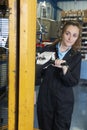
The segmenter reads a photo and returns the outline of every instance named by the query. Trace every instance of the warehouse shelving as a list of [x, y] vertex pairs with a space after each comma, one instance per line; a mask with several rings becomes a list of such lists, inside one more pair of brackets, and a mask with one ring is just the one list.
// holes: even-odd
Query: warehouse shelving
[[0, 130], [2, 129], [3, 130], [7, 130], [8, 110], [8, 89], [7, 91], [8, 87], [8, 37], [9, 21], [9, 10], [7, 6], [8, 2], [7, 0], [1, 0], [0, 3]]
[[86, 10], [80, 11], [82, 10], [75, 11], [71, 10], [69, 11], [62, 11], [61, 14], [61, 28], [62, 26], [65, 22], [66, 22], [70, 20], [73, 21], [71, 20], [75, 21], [73, 20], [80, 22], [80, 23], [82, 26], [82, 38], [81, 47], [81, 51], [82, 59], [87, 60], [87, 16], [86, 12], [87, 12]]

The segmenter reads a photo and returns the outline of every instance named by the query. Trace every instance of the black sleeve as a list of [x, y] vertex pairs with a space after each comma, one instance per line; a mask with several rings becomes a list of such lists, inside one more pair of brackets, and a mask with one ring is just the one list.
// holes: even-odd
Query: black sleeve
[[76, 54], [78, 55], [75, 55], [73, 59], [69, 65], [69, 68], [66, 74], [64, 75], [62, 71], [60, 74], [60, 76], [62, 81], [65, 86], [72, 87], [78, 84], [80, 77], [81, 61], [81, 54]]
[[[41, 81], [41, 79], [45, 70], [46, 69], [42, 69], [44, 68], [50, 64], [51, 64], [52, 61], [50, 59], [48, 62], [42, 65], [36, 64], [35, 71], [35, 85], [40, 85]], [[40, 52], [41, 53], [47, 51], [48, 52], [55, 51], [55, 46], [50, 45], [46, 45], [48, 46], [43, 47]]]
[[49, 61], [42, 65], [36, 64], [35, 73], [35, 85], [40, 85], [41, 81], [41, 77], [42, 79], [45, 73], [46, 69], [46, 68], [52, 64], [52, 61], [50, 59]]

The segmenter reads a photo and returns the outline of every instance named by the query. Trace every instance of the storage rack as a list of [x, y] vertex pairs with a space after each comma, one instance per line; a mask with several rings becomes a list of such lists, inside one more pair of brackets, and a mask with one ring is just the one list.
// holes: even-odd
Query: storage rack
[[[4, 90], [2, 89], [7, 87], [7, 70], [8, 66], [7, 68], [8, 64], [7, 66], [8, 62], [8, 25], [9, 19], [8, 21], [9, 18], [7, 16], [7, 8], [3, 9], [5, 8], [0, 8], [0, 15], [1, 13], [0, 17], [0, 92], [3, 93], [1, 91]], [[4, 14], [3, 16], [3, 12], [4, 10]], [[2, 4], [0, 7], [3, 6]], [[1, 93], [0, 95], [1, 97]]]
[[87, 10], [83, 10], [83, 11], [80, 10], [76, 11], [71, 10], [67, 11], [62, 11], [61, 14], [61, 28], [62, 26], [65, 22], [66, 22], [70, 20], [73, 21], [71, 20], [75, 21], [73, 20], [80, 22], [80, 23], [82, 26], [82, 36], [81, 51], [82, 59], [87, 60]]
[[84, 19], [83, 17], [83, 21], [82, 32], [82, 48], [81, 46], [82, 57], [87, 60], [87, 19], [86, 18]]
[[10, 12], [9, 14], [8, 1], [6, 0], [1, 0], [0, 3], [0, 130], [7, 130], [7, 126], [8, 110], [8, 103], [7, 99], [8, 95], [7, 93], [8, 83], [8, 30], [9, 16]]

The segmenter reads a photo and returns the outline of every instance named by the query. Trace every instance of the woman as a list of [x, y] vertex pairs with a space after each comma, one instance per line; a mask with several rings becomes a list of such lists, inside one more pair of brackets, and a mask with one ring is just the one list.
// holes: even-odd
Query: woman
[[50, 65], [42, 69], [42, 81], [40, 86], [37, 104], [37, 111], [39, 127], [42, 130], [69, 130], [70, 128], [72, 114], [73, 110], [74, 101], [73, 88], [71, 88], [75, 86], [78, 84], [80, 77], [81, 56], [80, 50], [81, 34], [81, 27], [79, 23], [78, 22], [70, 21], [66, 23], [65, 23], [62, 29], [61, 38], [57, 43], [50, 46], [46, 47], [46, 51], [51, 51], [56, 52], [56, 59], [54, 63], [55, 64], [50, 64]]

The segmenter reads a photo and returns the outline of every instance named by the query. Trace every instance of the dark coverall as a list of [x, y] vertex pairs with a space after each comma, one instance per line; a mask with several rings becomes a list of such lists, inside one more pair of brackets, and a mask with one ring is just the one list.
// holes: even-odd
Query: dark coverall
[[[37, 112], [39, 127], [42, 130], [69, 130], [70, 128], [71, 121], [73, 109], [74, 102], [74, 98], [73, 89], [72, 87], [77, 85], [79, 81], [80, 77], [81, 58], [81, 53], [77, 51], [76, 53], [73, 49], [70, 49], [66, 55], [65, 55], [63, 59], [66, 60], [69, 67], [69, 68], [66, 74], [64, 76], [62, 69], [54, 66], [50, 65], [46, 68], [44, 70], [45, 65], [42, 66], [42, 68], [40, 68], [40, 73], [39, 72], [39, 71], [36, 73], [40, 74], [39, 76], [39, 79], [41, 75], [42, 77], [42, 80], [39, 91], [37, 103]], [[54, 46], [49, 46], [45, 48], [45, 51], [52, 51], [57, 53], [56, 51], [56, 47]]]

